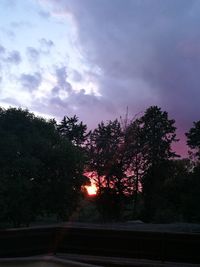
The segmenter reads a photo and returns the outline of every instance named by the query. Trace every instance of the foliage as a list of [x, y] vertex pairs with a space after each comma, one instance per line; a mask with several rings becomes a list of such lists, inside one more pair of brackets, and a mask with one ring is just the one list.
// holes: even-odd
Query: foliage
[[[143, 116], [125, 123], [125, 127], [117, 120], [102, 122], [91, 132], [87, 134], [87, 126], [78, 120], [77, 115], [72, 118], [65, 116], [59, 124], [53, 119], [48, 121], [33, 114], [27, 110], [11, 108], [7, 109], [0, 109], [0, 210], [0, 224], [7, 223], [14, 226], [27, 225], [38, 218], [55, 217], [59, 220], [68, 220], [74, 214], [80, 221], [99, 221], [100, 217], [105, 221], [117, 221], [125, 219], [143, 219], [147, 221], [162, 222], [184, 221], [193, 222], [200, 222], [200, 121], [194, 123], [193, 127], [186, 133], [188, 145], [192, 151], [193, 159], [174, 159], [178, 156], [172, 149], [173, 142], [177, 142], [175, 121], [168, 118], [168, 113], [153, 105], [145, 111]], [[84, 199], [83, 186], [90, 183], [86, 175], [92, 177], [98, 189], [97, 196], [92, 199]]]
[[[98, 188], [98, 204], [99, 210], [105, 220], [113, 219], [115, 216], [120, 217], [120, 212], [125, 188], [126, 168], [124, 160], [124, 142], [122, 129], [120, 124], [118, 120], [114, 120], [107, 123], [101, 122], [98, 126], [90, 135], [88, 146], [88, 151], [90, 159], [89, 166], [89, 171], [96, 171], [96, 184]], [[117, 206], [118, 212], [114, 212], [115, 207]], [[113, 201], [116, 205], [111, 208]]]
[[114, 167], [118, 163], [116, 157], [118, 154], [118, 150], [120, 145], [122, 132], [121, 131], [120, 123], [116, 119], [114, 122], [110, 121], [106, 124], [102, 121], [95, 130], [91, 132], [89, 142], [87, 147], [90, 158], [89, 167], [89, 171], [96, 171], [97, 175], [97, 184], [99, 191], [103, 187], [111, 188], [114, 181], [110, 174], [114, 175], [113, 170], [114, 172]]
[[168, 160], [168, 159], [176, 157], [176, 153], [172, 151], [172, 146], [173, 142], [177, 142], [178, 140], [176, 137], [176, 128], [174, 125], [176, 121], [168, 119], [168, 114], [166, 111], [162, 111], [158, 106], [152, 106], [146, 110], [144, 115], [140, 119], [141, 128], [141, 132], [143, 140], [142, 142], [143, 148], [143, 153], [148, 167], [151, 167], [164, 160]]
[[192, 156], [193, 160], [193, 168], [190, 174], [187, 184], [186, 183], [187, 190], [184, 196], [185, 200], [184, 211], [185, 218], [187, 221], [198, 222], [200, 221], [200, 121], [196, 121], [198, 122], [194, 122], [194, 126], [190, 129], [188, 133], [186, 133], [187, 141], [188, 146], [192, 149], [192, 153], [190, 150], [190, 155]]
[[41, 118], [35, 116], [27, 110], [11, 108], [6, 110], [0, 109], [0, 152], [0, 195], [1, 219], [11, 223], [16, 226], [23, 224], [27, 225], [36, 218], [37, 215], [54, 213], [60, 218], [67, 218], [72, 211], [80, 191], [81, 187], [84, 182], [83, 171], [83, 161], [82, 156], [78, 150], [68, 141], [63, 139], [59, 134], [53, 121], [47, 121]]
[[[123, 203], [122, 199], [128, 195], [133, 195], [133, 216], [137, 215], [137, 200], [139, 191], [142, 187], [144, 202], [144, 210], [146, 219], [151, 220], [156, 212], [157, 208], [157, 204], [160, 200], [160, 191], [166, 178], [167, 162], [176, 155], [171, 149], [172, 142], [177, 141], [175, 131], [176, 129], [174, 125], [175, 121], [168, 119], [168, 114], [156, 106], [147, 109], [142, 117], [132, 121], [130, 124], [123, 128], [117, 120], [99, 124], [97, 129], [92, 132], [90, 138], [90, 170], [93, 171], [95, 170], [97, 175], [97, 183], [99, 190], [99, 203], [101, 203], [101, 199], [108, 202], [101, 205], [108, 208], [107, 215], [111, 214], [114, 208], [109, 208], [111, 199], [115, 196], [115, 203], [119, 210], [123, 208]], [[104, 210], [104, 215], [106, 214]]]
[[72, 143], [77, 146], [79, 146], [83, 144], [86, 140], [88, 135], [87, 133], [86, 135], [87, 127], [82, 121], [79, 123], [78, 118], [76, 115], [70, 118], [71, 117], [68, 117], [64, 116], [63, 120], [61, 122], [57, 127], [58, 131], [61, 135], [62, 136], [66, 138]]
[[185, 221], [192, 222], [200, 222], [200, 164], [198, 164], [193, 170], [188, 177], [184, 185], [184, 190], [182, 207], [183, 213], [183, 218]]
[[194, 150], [194, 155], [199, 161], [200, 159], [200, 121], [196, 121], [198, 122], [194, 122], [194, 126], [192, 127], [188, 133], [186, 133], [187, 141], [188, 146], [193, 150]]
[[144, 163], [145, 163], [143, 155], [142, 136], [141, 131], [140, 122], [137, 118], [137, 120], [131, 122], [125, 129], [125, 141], [124, 139], [125, 147], [126, 166], [128, 177], [127, 183], [129, 184], [128, 188], [127, 186], [128, 194], [133, 196], [134, 201], [133, 206], [133, 217], [135, 217], [138, 212], [138, 195], [141, 189], [141, 183], [142, 177], [144, 173]]
[[177, 141], [175, 132], [176, 128], [174, 125], [175, 121], [168, 118], [167, 112], [163, 112], [160, 108], [156, 106], [152, 106], [146, 110], [145, 114], [140, 118], [141, 132], [142, 146], [142, 150], [143, 158], [145, 162], [145, 172], [142, 178], [142, 184], [144, 199], [145, 218], [147, 221], [153, 218], [157, 208], [157, 203], [159, 203], [160, 196], [162, 195], [161, 189], [163, 183], [165, 179], [165, 173], [167, 169], [168, 161], [172, 158], [177, 156], [171, 149], [172, 144]]

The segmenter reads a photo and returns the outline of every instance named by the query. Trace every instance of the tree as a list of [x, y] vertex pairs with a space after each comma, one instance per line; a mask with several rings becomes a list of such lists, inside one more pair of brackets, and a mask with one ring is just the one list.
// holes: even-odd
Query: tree
[[175, 152], [172, 151], [172, 143], [179, 141], [176, 137], [176, 128], [174, 125], [176, 120], [170, 120], [166, 111], [162, 112], [160, 108], [156, 106], [152, 106], [146, 110], [144, 115], [140, 118], [140, 122], [142, 131], [143, 144], [144, 148], [144, 155], [148, 166], [152, 166], [157, 164], [157, 163], [177, 156]]
[[185, 204], [184, 214], [187, 221], [198, 222], [200, 221], [200, 177], [200, 125], [200, 121], [194, 122], [193, 126], [186, 135], [187, 139], [187, 143], [190, 149], [192, 149], [192, 153], [190, 150], [190, 155], [192, 156], [193, 160], [193, 167], [188, 180], [187, 186], [187, 190], [185, 196], [186, 199]]
[[79, 124], [78, 119], [78, 118], [75, 114], [72, 118], [64, 116], [63, 120], [61, 122], [57, 127], [58, 130], [61, 135], [61, 136], [65, 137], [76, 146], [80, 146], [81, 145], [86, 141], [88, 134], [86, 134], [87, 128], [87, 126], [81, 121]]
[[[88, 171], [96, 173], [96, 182], [98, 189], [98, 200], [102, 214], [108, 214], [112, 217], [111, 213], [113, 212], [113, 217], [120, 217], [120, 207], [122, 203], [122, 199], [124, 195], [126, 173], [125, 175], [125, 166], [123, 160], [123, 133], [120, 124], [118, 120], [114, 120], [107, 123], [101, 122], [95, 130], [90, 134], [90, 138], [88, 146], [89, 159], [90, 159]], [[109, 207], [110, 212], [104, 210]], [[116, 205], [119, 207], [115, 209]], [[107, 203], [105, 206], [105, 200]], [[113, 200], [115, 197], [115, 201]]]
[[168, 118], [168, 113], [164, 111], [164, 113], [158, 106], [152, 106], [146, 110], [144, 115], [140, 119], [141, 135], [141, 139], [143, 158], [145, 162], [145, 171], [144, 175], [142, 179], [142, 185], [144, 198], [145, 210], [145, 216], [147, 220], [151, 220], [154, 216], [156, 211], [157, 205], [159, 205], [159, 196], [161, 195], [160, 188], [162, 187], [163, 179], [165, 178], [165, 174], [166, 166], [165, 162], [177, 156], [175, 152], [172, 151], [172, 143], [178, 141], [176, 137], [176, 128], [174, 125], [175, 121]]
[[106, 124], [102, 121], [95, 130], [90, 134], [90, 138], [88, 146], [88, 150], [90, 154], [90, 171], [96, 171], [99, 178], [97, 182], [97, 185], [100, 191], [102, 186], [103, 187], [111, 188], [114, 181], [112, 178], [113, 172], [112, 174], [112, 169], [114, 165], [118, 163], [118, 157], [119, 147], [121, 143], [122, 132], [121, 129], [120, 124], [117, 120], [113, 121], [110, 121]]
[[79, 200], [81, 193], [81, 188], [86, 182], [86, 177], [83, 176], [84, 160], [83, 156], [77, 148], [73, 146], [67, 140], [63, 139], [54, 146], [53, 150], [49, 151], [45, 164], [48, 168], [45, 174], [46, 180], [42, 181], [46, 183], [43, 185], [46, 189], [46, 199], [44, 200], [45, 208], [44, 210], [50, 214], [56, 214], [58, 219], [67, 220], [72, 213], [74, 212]]
[[127, 182], [128, 184], [127, 189], [127, 193], [133, 197], [133, 217], [136, 217], [138, 214], [138, 196], [141, 189], [142, 178], [144, 171], [144, 163], [142, 147], [142, 137], [141, 132], [140, 121], [137, 119], [133, 121], [125, 128], [125, 141], [124, 139], [125, 147], [125, 152], [127, 175]]
[[[36, 190], [36, 185], [33, 180], [37, 177], [41, 164], [41, 161], [33, 155], [33, 146], [35, 140], [39, 140], [34, 135], [33, 127], [30, 126], [35, 117], [26, 110], [16, 109], [12, 109], [5, 110], [1, 109], [0, 116], [0, 133], [1, 137], [0, 142], [0, 171], [1, 195], [3, 196], [1, 200], [1, 206], [4, 206], [5, 212], [1, 214], [2, 219], [12, 223], [16, 226], [20, 225], [22, 222], [26, 224], [33, 220], [38, 211], [39, 205], [38, 199], [34, 198], [35, 188]], [[31, 154], [28, 150], [28, 146], [31, 151]], [[32, 192], [34, 196], [30, 198]]]
[[185, 221], [191, 222], [195, 223], [200, 222], [200, 164], [198, 163], [193, 169], [190, 173], [187, 180], [186, 180], [184, 188], [183, 203], [183, 207], [182, 205], [183, 211], [183, 217]]
[[11, 108], [6, 110], [0, 109], [0, 152], [0, 196], [0, 207], [4, 207], [4, 211], [1, 215], [1, 219], [16, 226], [24, 224], [28, 224], [35, 219], [38, 215], [55, 214], [60, 218], [66, 219], [73, 211], [78, 199], [80, 193], [81, 187], [85, 180], [82, 174], [84, 161], [80, 152], [74, 145], [60, 136], [55, 126], [55, 121], [46, 121], [45, 119], [38, 117], [26, 110]]
[[196, 160], [200, 160], [200, 121], [196, 121], [198, 122], [194, 122], [194, 127], [191, 128], [188, 133], [186, 133], [187, 140], [187, 144], [194, 152], [194, 156], [198, 159]]
[[191, 168], [191, 164], [189, 159], [178, 159], [174, 160], [170, 160], [163, 162], [162, 166], [159, 170], [158, 174], [161, 179], [159, 190], [161, 192], [156, 196], [157, 200], [157, 204], [155, 213], [153, 219], [157, 222], [163, 222], [167, 223], [172, 222], [182, 221], [187, 217], [185, 216], [187, 207], [186, 200], [188, 193], [190, 177]]

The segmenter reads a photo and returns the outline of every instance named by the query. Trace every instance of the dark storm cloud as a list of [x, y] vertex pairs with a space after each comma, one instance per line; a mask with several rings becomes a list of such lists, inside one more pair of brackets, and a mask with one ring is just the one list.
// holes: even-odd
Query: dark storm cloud
[[22, 74], [20, 78], [20, 81], [23, 87], [28, 90], [32, 91], [38, 88], [42, 81], [42, 77], [40, 73], [37, 72], [33, 74]]
[[[200, 95], [200, 81], [199, 77], [200, 65], [200, 35], [199, 31], [200, 19], [200, 0], [133, 0], [128, 0], [124, 1], [120, 0], [78, 0], [74, 1], [66, 0], [61, 0], [59, 3], [60, 10], [65, 10], [72, 15], [77, 27], [79, 42], [85, 57], [93, 70], [96, 70], [96, 78], [103, 101], [109, 102], [113, 110], [117, 111], [116, 116], [121, 115], [128, 105], [130, 114], [135, 114], [142, 111], [150, 105], [158, 105], [169, 112], [170, 116], [176, 119], [180, 131], [185, 131], [192, 125], [192, 121], [200, 118], [200, 107], [199, 103]], [[58, 13], [58, 3], [54, 0], [45, 0], [55, 4], [55, 8]], [[101, 111], [102, 118], [107, 116]]]
[[[100, 69], [101, 74], [98, 78], [100, 93], [114, 105], [122, 110], [128, 105], [133, 112], [151, 105], [157, 104], [167, 108], [175, 114], [182, 112], [191, 120], [200, 107], [197, 102], [198, 88], [200, 84], [198, 71], [200, 66], [200, 37], [199, 33], [200, 15], [200, 2], [193, 0], [189, 1], [185, 0], [164, 1], [158, 0], [144, 0], [136, 1], [128, 0], [124, 1], [118, 0], [113, 1], [101, 0], [85, 0], [84, 2], [80, 0], [72, 1], [64, 0], [61, 1], [63, 9], [67, 9], [74, 17], [78, 30], [79, 41], [90, 64]], [[179, 103], [174, 99], [180, 99]]]

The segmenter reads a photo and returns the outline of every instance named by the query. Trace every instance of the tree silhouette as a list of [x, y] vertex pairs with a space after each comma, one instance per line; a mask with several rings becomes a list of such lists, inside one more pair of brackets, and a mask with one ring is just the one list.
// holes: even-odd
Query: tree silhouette
[[138, 196], [141, 189], [142, 178], [144, 173], [144, 164], [142, 140], [142, 134], [141, 129], [140, 122], [137, 118], [129, 124], [125, 130], [125, 141], [124, 139], [125, 146], [125, 150], [126, 164], [128, 180], [129, 186], [127, 186], [128, 194], [132, 196], [134, 201], [133, 204], [133, 216], [135, 217], [137, 216], [138, 208]]
[[159, 202], [160, 190], [162, 186], [163, 180], [165, 176], [166, 166], [168, 166], [164, 163], [172, 158], [177, 157], [176, 153], [172, 151], [172, 143], [178, 141], [176, 137], [176, 128], [174, 125], [176, 121], [168, 119], [168, 113], [160, 110], [162, 109], [156, 106], [152, 106], [146, 110], [144, 115], [140, 118], [140, 122], [142, 142], [142, 150], [143, 156], [145, 163], [145, 171], [144, 175], [142, 179], [142, 183], [144, 199], [145, 207], [145, 216], [147, 220], [151, 220], [156, 212], [156, 208]]
[[[96, 182], [98, 189], [98, 197], [101, 211], [103, 209], [102, 213], [106, 214], [110, 214], [112, 218], [111, 213], [103, 211], [110, 206], [109, 201], [113, 202], [115, 197], [115, 203], [118, 208], [113, 216], [120, 216], [120, 207], [124, 193], [125, 184], [125, 180], [126, 176], [124, 167], [125, 167], [123, 160], [124, 157], [123, 152], [123, 133], [120, 124], [118, 120], [113, 120], [115, 121], [110, 121], [106, 124], [102, 121], [95, 130], [90, 134], [90, 138], [88, 146], [88, 150], [90, 158], [89, 167], [89, 171], [96, 171]], [[110, 208], [114, 213], [114, 208]], [[104, 201], [107, 201], [107, 204], [105, 205]]]
[[78, 199], [81, 188], [85, 180], [82, 174], [83, 172], [84, 160], [79, 150], [71, 143], [60, 136], [55, 126], [55, 120], [47, 121], [41, 118], [35, 116], [27, 110], [11, 108], [6, 110], [2, 109], [0, 111], [0, 183], [0, 198], [0, 207], [2, 208], [1, 217], [1, 221], [9, 222], [17, 226], [24, 224], [28, 224], [32, 221], [39, 215], [54, 214], [63, 219], [67, 219], [73, 211]]
[[61, 135], [62, 136], [66, 138], [75, 145], [78, 146], [82, 145], [85, 142], [88, 135], [87, 133], [86, 135], [87, 127], [82, 121], [79, 124], [79, 120], [77, 116], [75, 114], [72, 118], [64, 116], [64, 117], [60, 124], [58, 124], [57, 128], [59, 132]]
[[200, 159], [200, 121], [196, 121], [198, 122], [194, 122], [194, 127], [191, 128], [187, 134], [186, 132], [187, 141], [187, 145], [194, 151], [194, 155], [199, 161]]
[[186, 135], [187, 139], [187, 143], [190, 149], [192, 149], [192, 153], [190, 150], [190, 155], [192, 156], [193, 160], [193, 167], [188, 180], [187, 185], [186, 184], [187, 190], [185, 196], [186, 199], [185, 204], [185, 216], [187, 221], [198, 222], [200, 221], [200, 178], [199, 180], [200, 174], [200, 121], [194, 122], [193, 126]]

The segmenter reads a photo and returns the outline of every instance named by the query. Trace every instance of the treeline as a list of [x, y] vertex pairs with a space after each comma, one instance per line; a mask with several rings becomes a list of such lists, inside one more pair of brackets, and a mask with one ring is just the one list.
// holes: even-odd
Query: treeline
[[84, 197], [84, 186], [90, 183], [87, 177], [91, 177], [98, 190], [96, 196], [93, 200], [103, 221], [113, 221], [137, 219], [141, 219], [147, 222], [168, 222], [177, 221], [200, 222], [200, 121], [195, 123], [191, 129], [186, 133], [188, 145], [191, 151], [189, 159], [181, 159], [172, 149], [173, 142], [177, 143], [175, 121], [168, 118], [168, 113], [156, 106], [152, 106], [146, 110], [142, 116], [131, 121], [126, 119], [102, 122], [92, 131], [88, 132], [86, 125], [79, 121], [77, 117], [64, 117], [60, 124], [53, 120], [46, 120], [33, 114], [26, 110], [12, 108], [0, 110], [0, 219], [1, 225], [8, 224], [16, 226], [28, 225], [39, 217], [55, 216], [59, 220], [69, 220], [71, 215], [76, 211], [80, 210], [80, 202]]
[[[10, 108], [8, 110], [0, 109], [0, 221], [2, 226], [8, 224], [16, 226], [27, 225], [39, 217], [49, 217], [53, 215], [59, 220], [67, 220], [78, 204], [81, 192], [81, 187], [89, 181], [83, 174], [85, 161], [82, 149], [78, 144], [84, 140], [82, 132], [86, 130], [82, 124], [76, 125], [77, 118], [68, 119], [64, 135], [61, 127], [53, 120], [48, 121], [42, 118], [38, 117], [26, 110]], [[65, 137], [68, 130], [68, 138]], [[71, 137], [71, 132], [75, 133]]]
[[[176, 133], [175, 121], [168, 118], [168, 113], [156, 106], [152, 106], [146, 110], [141, 117], [128, 122], [126, 118], [122, 121], [116, 120], [105, 123], [100, 123], [96, 129], [90, 135], [88, 141], [88, 148], [89, 158], [88, 171], [92, 172], [98, 189], [97, 202], [98, 210], [105, 220], [137, 219], [141, 219], [147, 222], [170, 222], [177, 221], [200, 222], [200, 216], [200, 122], [196, 122], [186, 135], [188, 145], [190, 149], [190, 158], [186, 159], [181, 159], [172, 149], [173, 143], [177, 142]], [[129, 207], [129, 213], [127, 214], [127, 207]]]

